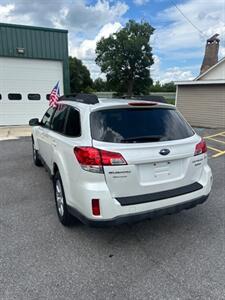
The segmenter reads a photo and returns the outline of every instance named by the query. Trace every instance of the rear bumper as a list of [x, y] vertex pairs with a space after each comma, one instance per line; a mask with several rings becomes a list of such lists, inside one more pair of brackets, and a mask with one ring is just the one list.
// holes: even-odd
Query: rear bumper
[[152, 202], [171, 198], [188, 194], [202, 189], [203, 187], [200, 183], [196, 182], [193, 182], [195, 183], [185, 186], [184, 186], [177, 188], [163, 191], [154, 193], [141, 195], [125, 197], [116, 198], [116, 199], [122, 206], [139, 204]]
[[172, 214], [177, 213], [185, 209], [189, 209], [195, 207], [196, 205], [204, 203], [207, 199], [209, 195], [205, 195], [195, 199], [174, 205], [152, 210], [139, 213], [120, 216], [116, 217], [112, 219], [102, 220], [97, 220], [89, 219], [84, 216], [71, 206], [68, 207], [70, 213], [77, 218], [84, 224], [96, 227], [107, 226], [113, 226], [125, 223], [132, 223], [141, 221], [146, 219], [150, 219], [164, 215]]

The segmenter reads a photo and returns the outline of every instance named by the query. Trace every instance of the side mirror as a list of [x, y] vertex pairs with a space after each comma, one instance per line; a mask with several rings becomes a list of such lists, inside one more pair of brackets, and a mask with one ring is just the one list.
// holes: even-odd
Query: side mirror
[[39, 120], [38, 118], [34, 118], [30, 120], [29, 123], [30, 126], [36, 126], [40, 125]]

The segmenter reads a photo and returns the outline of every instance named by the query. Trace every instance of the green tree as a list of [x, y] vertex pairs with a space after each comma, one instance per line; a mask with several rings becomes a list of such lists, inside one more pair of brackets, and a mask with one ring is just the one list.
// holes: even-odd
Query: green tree
[[107, 90], [107, 82], [105, 81], [101, 78], [97, 78], [93, 83], [93, 86], [94, 90], [98, 91], [99, 92], [103, 92]]
[[165, 93], [166, 92], [175, 92], [176, 91], [176, 87], [174, 83], [175, 82], [170, 82], [163, 84], [162, 87]]
[[151, 86], [150, 91], [153, 92], [174, 92], [176, 91], [176, 87], [174, 83], [175, 82], [171, 82], [173, 81], [167, 83], [161, 84], [160, 81], [156, 81], [154, 85]]
[[126, 26], [119, 31], [111, 35], [107, 38], [103, 38], [97, 43], [96, 52], [97, 55], [96, 62], [101, 68], [102, 72], [106, 73], [107, 80], [115, 91], [122, 93], [126, 92], [130, 98], [134, 92], [139, 93], [144, 92], [149, 89], [152, 82], [150, 78], [150, 67], [153, 63], [152, 53], [152, 49], [149, 44], [150, 38], [154, 31], [154, 28], [149, 23], [145, 22], [138, 23], [130, 19]]
[[160, 82], [161, 81], [157, 81], [151, 86], [150, 91], [153, 92], [162, 92], [162, 86]]
[[78, 59], [75, 57], [69, 57], [70, 78], [70, 84], [71, 92], [74, 93], [85, 92], [89, 92], [92, 88], [93, 82], [90, 76], [90, 72], [89, 71], [85, 65], [83, 65], [82, 61]]

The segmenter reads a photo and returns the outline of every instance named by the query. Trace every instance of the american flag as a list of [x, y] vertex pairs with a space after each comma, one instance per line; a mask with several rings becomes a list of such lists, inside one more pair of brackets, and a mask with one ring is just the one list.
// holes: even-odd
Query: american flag
[[59, 95], [60, 97], [59, 81], [58, 81], [54, 88], [52, 90], [49, 97], [49, 106], [56, 107], [57, 107], [58, 103]]

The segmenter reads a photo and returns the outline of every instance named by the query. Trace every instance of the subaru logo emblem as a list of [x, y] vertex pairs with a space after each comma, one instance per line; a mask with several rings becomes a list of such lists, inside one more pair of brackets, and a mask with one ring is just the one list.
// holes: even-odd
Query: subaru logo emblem
[[163, 155], [167, 155], [171, 152], [170, 151], [169, 149], [161, 149], [159, 153], [159, 154]]

